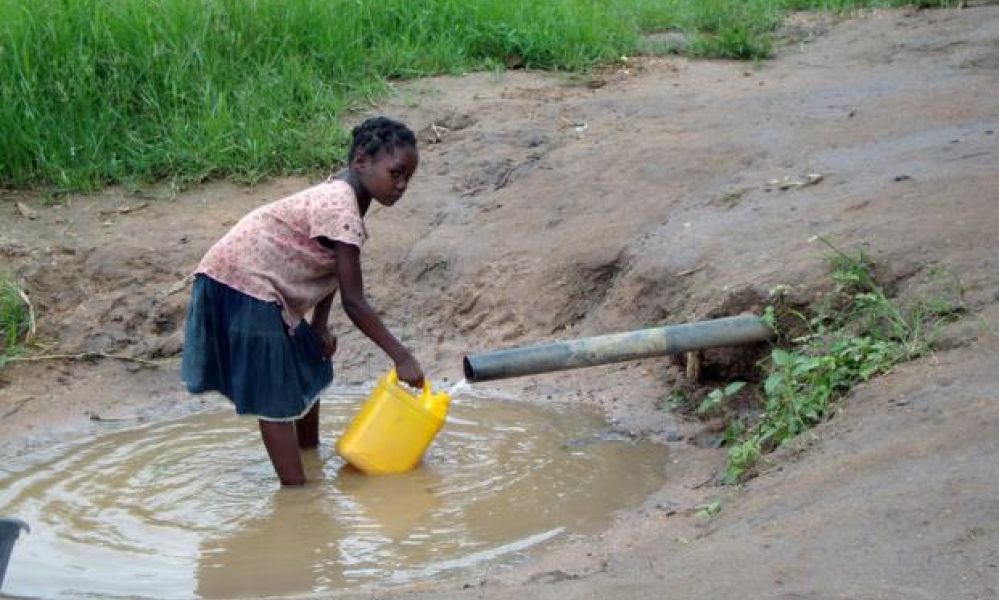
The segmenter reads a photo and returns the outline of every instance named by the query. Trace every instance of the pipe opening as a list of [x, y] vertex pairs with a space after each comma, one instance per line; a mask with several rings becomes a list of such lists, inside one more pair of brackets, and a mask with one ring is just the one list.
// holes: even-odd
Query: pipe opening
[[475, 373], [468, 356], [463, 357], [463, 373], [465, 378], [467, 382], [472, 383], [476, 381]]

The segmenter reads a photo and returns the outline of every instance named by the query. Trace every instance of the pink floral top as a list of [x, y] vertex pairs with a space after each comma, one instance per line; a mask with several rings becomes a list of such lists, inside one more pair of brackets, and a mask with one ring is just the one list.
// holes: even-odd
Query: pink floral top
[[325, 182], [259, 208], [246, 215], [221, 239], [205, 255], [196, 270], [245, 294], [263, 301], [279, 303], [282, 307], [282, 316], [289, 327], [293, 329], [310, 309], [337, 289], [336, 264], [333, 251], [323, 246], [316, 238], [323, 237], [361, 247], [368, 237], [353, 189], [345, 181], [330, 179]]

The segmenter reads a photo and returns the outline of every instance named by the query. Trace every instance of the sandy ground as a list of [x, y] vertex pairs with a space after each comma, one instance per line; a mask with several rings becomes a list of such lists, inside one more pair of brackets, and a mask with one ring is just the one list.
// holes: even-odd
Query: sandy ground
[[[455, 579], [386, 590], [390, 597], [675, 598], [740, 596], [758, 598], [993, 598], [997, 597], [998, 17], [996, 6], [941, 11], [906, 10], [866, 13], [853, 19], [795, 16], [777, 59], [759, 64], [662, 58], [629, 60], [589, 81], [536, 73], [477, 74], [407, 83], [381, 111], [401, 117], [420, 130], [423, 162], [406, 200], [393, 210], [375, 210], [368, 220], [372, 240], [364, 256], [369, 295], [438, 382], [458, 379], [462, 354], [524, 343], [674, 323], [758, 309], [776, 284], [789, 285], [793, 297], [807, 302], [827, 285], [820, 235], [845, 248], [862, 247], [879, 261], [893, 290], [904, 297], [961, 291], [970, 316], [945, 330], [934, 354], [859, 387], [833, 419], [770, 459], [761, 475], [740, 488], [715, 485], [725, 452], [698, 443], [707, 426], [659, 408], [682, 372], [665, 359], [513, 380], [494, 387], [543, 402], [552, 395], [598, 406], [619, 428], [662, 441], [675, 458], [666, 485], [593, 540], [555, 545], [517, 568], [486, 567]], [[158, 367], [118, 359], [22, 361], [5, 368], [0, 385], [0, 457], [95, 433], [106, 419], [149, 420], [184, 414], [203, 407], [179, 388], [177, 363], [188, 273], [208, 246], [247, 210], [309, 184], [295, 177], [248, 188], [218, 182], [176, 194], [168, 185], [137, 192], [115, 189], [54, 204], [29, 193], [0, 195], [0, 261], [28, 287], [48, 354], [100, 353], [158, 361]], [[333, 319], [341, 337], [336, 366], [343, 383], [368, 382], [390, 365], [339, 313]], [[706, 368], [707, 385], [741, 373], [724, 355]], [[697, 516], [696, 506], [718, 500], [722, 509], [712, 520]], [[812, 185], [784, 187], [811, 174], [823, 175]]]

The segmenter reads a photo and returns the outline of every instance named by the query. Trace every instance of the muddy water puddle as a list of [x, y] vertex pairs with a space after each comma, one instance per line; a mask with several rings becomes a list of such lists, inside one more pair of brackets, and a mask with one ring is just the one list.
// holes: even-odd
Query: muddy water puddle
[[256, 422], [224, 411], [107, 433], [88, 443], [21, 458], [0, 470], [0, 515], [21, 517], [32, 525], [32, 533], [19, 540], [7, 574], [4, 593], [40, 597], [94, 597], [215, 598], [326, 594], [339, 590], [431, 579], [489, 561], [518, 561], [549, 540], [597, 532], [609, 523], [613, 511], [636, 504], [663, 483], [668, 458], [664, 446], [614, 435], [600, 417], [577, 407], [459, 397], [453, 402], [449, 419], [418, 469], [404, 475], [368, 477], [345, 467], [331, 445], [348, 424], [362, 397], [338, 392], [322, 403], [323, 442], [320, 449], [303, 455], [310, 484], [300, 489], [280, 489], [259, 438]]

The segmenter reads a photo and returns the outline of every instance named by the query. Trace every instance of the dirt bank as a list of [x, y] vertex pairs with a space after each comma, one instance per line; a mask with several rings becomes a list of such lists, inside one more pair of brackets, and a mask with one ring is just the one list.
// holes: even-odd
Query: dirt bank
[[[677, 461], [665, 487], [595, 540], [553, 546], [524, 566], [464, 573], [454, 580], [386, 592], [401, 596], [588, 598], [621, 597], [928, 598], [988, 598], [997, 594], [997, 8], [992, 6], [960, 10], [876, 12], [852, 20], [796, 19], [797, 38], [771, 62], [755, 64], [673, 58], [629, 60], [592, 82], [526, 72], [432, 79], [401, 85], [396, 99], [379, 109], [413, 123], [423, 139], [421, 168], [404, 203], [368, 218], [372, 241], [364, 256], [369, 295], [437, 380], [459, 378], [462, 353], [521, 343], [627, 329], [754, 310], [779, 283], [806, 301], [827, 285], [823, 249], [810, 241], [819, 234], [844, 248], [862, 247], [885, 267], [885, 276], [903, 297], [960, 288], [972, 316], [948, 330], [936, 354], [861, 387], [834, 419], [773, 460], [770, 470], [741, 489], [712, 485], [724, 453], [693, 444], [702, 425], [665, 414], [660, 407], [680, 373], [667, 359], [517, 380], [494, 386], [542, 402], [551, 396], [599, 406], [621, 428], [665, 442]], [[207, 247], [244, 212], [308, 184], [303, 178], [246, 188], [220, 182], [176, 194], [167, 186], [136, 194], [117, 189], [52, 205], [30, 194], [6, 193], [0, 203], [0, 257], [26, 283], [52, 354], [100, 353], [163, 361], [158, 368], [123, 360], [19, 362], [5, 369], [0, 393], [0, 455], [9, 456], [99, 430], [106, 419], [154, 419], [198, 409], [177, 383], [176, 357], [186, 292], [185, 277]], [[368, 382], [390, 365], [339, 313], [333, 318], [342, 340], [335, 367], [344, 383]], [[718, 499], [723, 511], [713, 520], [698, 517], [694, 507]], [[35, 212], [29, 220], [16, 202]]]

